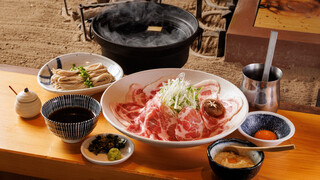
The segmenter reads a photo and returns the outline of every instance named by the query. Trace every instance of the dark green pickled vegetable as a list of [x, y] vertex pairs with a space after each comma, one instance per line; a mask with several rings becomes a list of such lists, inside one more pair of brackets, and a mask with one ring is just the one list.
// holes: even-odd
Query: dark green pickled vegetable
[[90, 144], [88, 148], [89, 151], [97, 155], [97, 154], [102, 153], [108, 154], [108, 153], [111, 148], [118, 148], [119, 150], [125, 147], [126, 141], [125, 139], [122, 139], [118, 137], [120, 136], [109, 134], [105, 136], [97, 136]]

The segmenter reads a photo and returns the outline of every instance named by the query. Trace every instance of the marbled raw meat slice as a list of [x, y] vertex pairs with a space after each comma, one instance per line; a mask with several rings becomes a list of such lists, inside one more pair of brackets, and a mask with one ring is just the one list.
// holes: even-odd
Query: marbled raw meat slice
[[202, 117], [204, 121], [204, 123], [207, 129], [210, 130], [210, 136], [220, 133], [224, 130], [223, 127], [229, 120], [231, 120], [234, 115], [238, 113], [241, 108], [243, 104], [243, 102], [241, 98], [239, 97], [234, 97], [232, 98], [220, 99], [221, 104], [223, 105], [225, 109], [225, 113], [222, 115], [218, 117], [214, 117], [207, 114], [204, 109], [203, 104], [200, 105], [200, 112]]
[[202, 120], [201, 116], [197, 110], [193, 108], [189, 107], [186, 107], [180, 111], [178, 115], [178, 120], [177, 127], [175, 131], [177, 140], [181, 141], [192, 140], [200, 139], [202, 136], [204, 128], [203, 120]]
[[143, 92], [144, 88], [145, 87], [139, 84], [135, 84], [135, 83], [130, 86], [125, 98], [125, 101], [128, 102], [132, 102], [142, 106], [146, 106], [145, 105], [147, 101], [146, 94]]
[[138, 117], [134, 119], [134, 123], [129, 126], [128, 126], [127, 130], [141, 136], [147, 137], [151, 139], [159, 140], [174, 141], [176, 140], [174, 132], [177, 123], [176, 118], [175, 118], [171, 115], [170, 114], [170, 109], [162, 105], [162, 104], [158, 96], [155, 96], [154, 98], [148, 101], [145, 107], [141, 113]]
[[150, 138], [155, 139], [161, 140], [172, 141], [176, 140], [175, 135], [173, 130], [175, 129], [177, 121], [175, 117], [171, 114], [169, 113], [172, 113], [171, 109], [170, 109], [162, 104], [160, 98], [157, 96], [153, 96], [155, 97], [151, 100], [154, 104], [150, 105], [151, 109], [150, 107], [149, 109], [148, 104], [146, 110], [148, 112], [145, 118], [145, 122], [144, 123], [146, 131]]
[[116, 117], [123, 125], [127, 127], [127, 126], [131, 125], [136, 117], [140, 116], [141, 112], [141, 111], [144, 107], [135, 103], [134, 103], [128, 102], [130, 103], [114, 103], [110, 104], [110, 107]]
[[219, 82], [213, 79], [207, 79], [209, 80], [204, 80], [194, 85], [195, 88], [202, 88], [198, 95], [199, 103], [200, 105], [204, 100], [209, 99], [216, 99], [218, 98], [218, 94], [220, 91], [220, 86]]
[[134, 133], [140, 136], [147, 137], [149, 137], [146, 133], [145, 127], [143, 122], [144, 122], [146, 114], [145, 108], [143, 108], [143, 109], [138, 117], [135, 118], [132, 123], [128, 126], [127, 126], [126, 130], [130, 132]]
[[[149, 125], [146, 121], [153, 117], [154, 112], [158, 109], [158, 102], [152, 99], [148, 101], [144, 107], [140, 112], [140, 115], [138, 116], [134, 119], [132, 124], [127, 127], [127, 130], [141, 136], [147, 137], [149, 138], [151, 133], [147, 129], [146, 122], [148, 126]], [[149, 122], [151, 123], [153, 122]], [[153, 124], [149, 124], [151, 125]]]
[[119, 121], [125, 126], [127, 127], [132, 124], [135, 118], [139, 116], [146, 103], [145, 95], [143, 91], [144, 86], [137, 84], [132, 84], [129, 88], [129, 89], [125, 97], [125, 103], [114, 103], [110, 104], [110, 107], [113, 112], [116, 116]]
[[177, 119], [176, 115], [174, 115], [173, 111], [168, 107], [162, 104], [161, 103], [160, 110], [160, 111], [164, 117], [165, 118], [161, 119], [161, 123], [160, 123], [163, 130], [159, 136], [163, 139], [166, 140], [172, 141], [176, 141], [177, 140], [176, 138], [175, 131], [177, 124]]
[[176, 77], [174, 76], [165, 76], [160, 78], [156, 81], [151, 83], [144, 87], [143, 91], [146, 95], [146, 99], [148, 99], [148, 100], [153, 98], [163, 85], [163, 83], [167, 83], [168, 81], [168, 79], [172, 79]]

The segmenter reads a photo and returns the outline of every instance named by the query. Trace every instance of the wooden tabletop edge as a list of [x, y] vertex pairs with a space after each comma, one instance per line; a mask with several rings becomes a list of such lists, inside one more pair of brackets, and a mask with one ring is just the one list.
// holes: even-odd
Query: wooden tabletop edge
[[27, 67], [23, 67], [11, 65], [4, 64], [0, 64], [0, 70], [2, 71], [15, 72], [24, 74], [37, 75], [39, 71], [39, 69]]

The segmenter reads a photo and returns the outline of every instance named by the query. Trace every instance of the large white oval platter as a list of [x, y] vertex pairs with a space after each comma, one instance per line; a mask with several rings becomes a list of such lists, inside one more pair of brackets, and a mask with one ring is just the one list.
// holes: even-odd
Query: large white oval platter
[[[175, 148], [180, 147], [189, 147], [196, 146], [212, 142], [222, 138], [230, 134], [238, 128], [242, 123], [244, 121], [249, 109], [247, 100], [245, 96], [239, 88], [234, 85], [230, 82], [222, 78], [215, 75], [200, 71], [195, 70], [172, 68], [167, 68], [161, 69], [148, 70], [135, 73], [127, 76], [109, 86], [103, 94], [101, 98], [100, 102], [102, 106], [103, 115], [111, 125], [124, 134], [134, 139], [150, 144], [158, 146], [173, 147]], [[181, 72], [185, 72], [185, 79], [189, 81], [193, 84], [197, 83], [203, 80], [210, 79], [215, 79], [220, 83], [221, 89], [219, 97], [240, 97], [243, 101], [243, 105], [239, 112], [226, 124], [230, 128], [217, 135], [208, 138], [190, 141], [167, 141], [155, 140], [144, 137], [139, 136], [133, 133], [127, 131], [124, 125], [120, 123], [113, 113], [109, 106], [114, 102], [125, 102], [125, 96], [128, 91], [129, 86], [133, 83], [137, 83], [143, 85], [147, 85], [155, 81], [164, 76], [177, 76]]]
[[77, 66], [86, 66], [97, 63], [101, 63], [107, 67], [109, 72], [114, 76], [116, 81], [123, 77], [123, 71], [121, 67], [117, 63], [106, 57], [99, 55], [90, 53], [82, 52], [78, 52], [76, 53], [72, 53], [59, 56], [51, 60], [44, 65], [40, 70], [37, 77], [38, 84], [44, 89], [51, 92], [58, 94], [78, 94], [91, 95], [103, 91], [113, 83], [109, 83], [91, 88], [78, 89], [72, 90], [59, 90], [54, 88], [50, 83], [50, 78], [52, 75], [51, 69], [53, 68], [57, 69], [58, 68], [69, 70], [68, 69], [72, 68], [73, 63]]

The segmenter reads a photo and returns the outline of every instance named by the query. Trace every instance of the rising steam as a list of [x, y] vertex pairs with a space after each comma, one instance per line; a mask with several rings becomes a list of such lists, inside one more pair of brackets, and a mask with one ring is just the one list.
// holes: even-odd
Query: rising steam
[[180, 18], [181, 16], [176, 8], [172, 8], [172, 7], [150, 2], [151, 3], [122, 3], [107, 8], [96, 16], [97, 23], [94, 27], [97, 33], [105, 39], [116, 44], [137, 47], [154, 47], [163, 46], [182, 41], [192, 35], [195, 31], [188, 22]]

